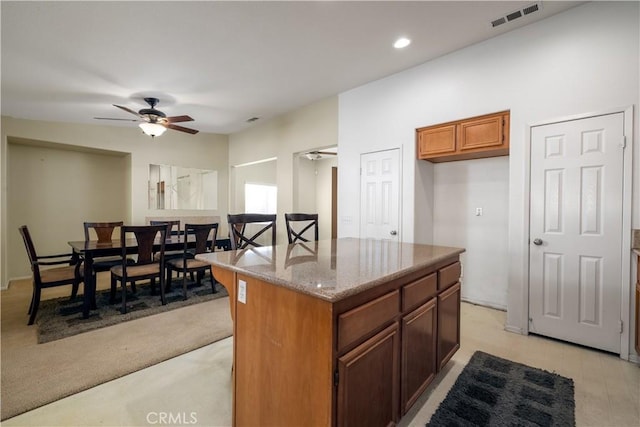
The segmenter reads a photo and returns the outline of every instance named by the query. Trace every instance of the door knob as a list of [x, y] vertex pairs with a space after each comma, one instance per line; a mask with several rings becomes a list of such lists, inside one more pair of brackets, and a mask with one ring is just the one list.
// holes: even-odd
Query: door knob
[[543, 242], [542, 239], [538, 238], [534, 239], [533, 242], [534, 244], [540, 246], [538, 245], [542, 245]]
[[390, 235], [394, 236], [397, 235], [397, 231], [396, 230], [392, 230], [391, 232], [390, 230]]

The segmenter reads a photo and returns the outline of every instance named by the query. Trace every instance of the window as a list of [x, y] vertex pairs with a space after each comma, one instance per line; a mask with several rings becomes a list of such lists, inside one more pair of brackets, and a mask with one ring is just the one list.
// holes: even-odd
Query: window
[[245, 213], [276, 214], [277, 212], [277, 188], [275, 185], [261, 184], [245, 183]]

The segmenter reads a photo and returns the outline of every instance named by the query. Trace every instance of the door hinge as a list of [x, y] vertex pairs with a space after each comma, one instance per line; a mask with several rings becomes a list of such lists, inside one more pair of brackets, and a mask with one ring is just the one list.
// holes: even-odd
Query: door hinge
[[623, 136], [623, 137], [622, 141], [621, 146], [623, 149], [626, 148], [626, 136]]
[[623, 332], [623, 322], [621, 319], [619, 322], [619, 333], [622, 334]]
[[337, 370], [335, 370], [333, 374], [334, 386], [337, 386], [339, 383], [339, 371]]

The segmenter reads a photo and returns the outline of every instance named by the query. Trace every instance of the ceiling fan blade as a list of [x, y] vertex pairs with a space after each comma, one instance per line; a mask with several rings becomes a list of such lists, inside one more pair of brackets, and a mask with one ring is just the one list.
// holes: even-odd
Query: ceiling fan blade
[[131, 119], [113, 118], [95, 117], [94, 118], [94, 119], [103, 120], [108, 120], [125, 121], [137, 122], [140, 120], [135, 119]]
[[168, 122], [166, 123], [186, 122], [189, 121], [193, 121], [194, 119], [187, 115], [181, 115], [183, 116], [177, 116], [167, 117], [164, 119]]
[[132, 110], [126, 107], [113, 104], [114, 106], [123, 110], [139, 117], [142, 117], [139, 113]]
[[319, 151], [314, 151], [314, 153], [316, 153], [324, 155], [337, 155], [337, 152], [333, 152]]
[[176, 125], [170, 123], [165, 125], [166, 128], [175, 130], [192, 134], [196, 134], [200, 131], [197, 130], [184, 127]]

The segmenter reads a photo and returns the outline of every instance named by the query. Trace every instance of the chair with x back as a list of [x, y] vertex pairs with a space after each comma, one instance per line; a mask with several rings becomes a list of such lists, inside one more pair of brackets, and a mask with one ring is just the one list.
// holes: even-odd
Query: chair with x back
[[167, 260], [166, 265], [167, 274], [166, 277], [167, 288], [170, 288], [172, 271], [182, 272], [183, 298], [187, 300], [187, 289], [186, 274], [196, 272], [199, 284], [207, 269], [210, 273], [211, 279], [212, 292], [215, 293], [215, 282], [210, 263], [194, 259], [195, 255], [208, 252], [211, 248], [215, 247], [215, 243], [218, 227], [218, 223], [212, 223], [208, 224], [185, 224], [184, 231], [184, 248], [182, 257]]
[[[312, 239], [318, 242], [318, 214], [292, 213], [285, 213], [285, 219], [289, 244], [299, 242], [308, 242]], [[313, 229], [313, 238], [310, 234]]]
[[[28, 325], [32, 325], [35, 321], [40, 301], [41, 293], [41, 289], [65, 285], [72, 285], [72, 290], [71, 299], [75, 298], [80, 284], [83, 280], [83, 268], [79, 260], [75, 259], [72, 254], [66, 254], [42, 256], [37, 255], [30, 233], [26, 225], [24, 225], [18, 228], [25, 245], [30, 263], [33, 277], [33, 290], [32, 297], [28, 313], [30, 316], [28, 321]], [[43, 266], [53, 266], [58, 265], [60, 267], [48, 268], [40, 268]]]
[[[162, 305], [166, 305], [164, 282], [164, 253], [167, 230], [166, 224], [151, 226], [121, 226], [121, 241], [125, 242], [130, 234], [136, 239], [137, 257], [135, 264], [128, 264], [125, 260], [119, 265], [111, 268], [111, 287], [110, 302], [115, 303], [117, 281], [121, 282], [122, 294], [122, 306], [121, 310], [123, 314], [127, 312], [126, 299], [126, 283], [149, 279], [152, 291], [155, 289], [155, 280], [159, 279]], [[127, 245], [122, 244], [122, 258], [126, 259]], [[154, 260], [154, 250], [160, 254], [158, 260]]]
[[[276, 242], [276, 214], [258, 214], [248, 213], [246, 214], [228, 214], [228, 220], [231, 248], [233, 250], [246, 248], [251, 246], [256, 247], [267, 245], [275, 246]], [[265, 238], [259, 239], [264, 233], [270, 230], [271, 239]], [[255, 226], [246, 227], [250, 224], [255, 224]]]

